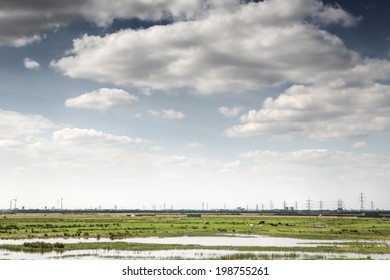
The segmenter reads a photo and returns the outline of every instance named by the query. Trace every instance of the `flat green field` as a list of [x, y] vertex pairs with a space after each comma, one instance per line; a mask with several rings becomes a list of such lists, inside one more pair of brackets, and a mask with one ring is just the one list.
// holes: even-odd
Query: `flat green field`
[[[91, 249], [147, 250], [188, 249], [232, 249], [240, 251], [248, 251], [248, 247], [228, 246], [169, 245], [157, 244], [141, 244], [120, 242], [122, 238], [141, 237], [206, 236], [241, 234], [265, 235], [269, 236], [319, 240], [345, 240], [342, 247], [331, 243], [313, 247], [251, 247], [250, 251], [317, 252], [338, 252], [390, 254], [390, 247], [388, 242], [377, 242], [390, 240], [390, 219], [384, 218], [326, 217], [295, 217], [251, 215], [203, 215], [199, 218], [195, 218], [179, 215], [136, 216], [123, 214], [4, 214], [0, 220], [0, 239], [60, 238], [108, 238], [117, 240], [117, 242], [80, 243], [68, 244], [24, 243], [24, 245], [0, 245], [0, 248], [11, 250], [36, 251]], [[243, 254], [240, 258], [251, 258], [250, 254]]]
[[369, 239], [390, 240], [390, 219], [379, 218], [327, 217], [292, 217], [249, 215], [204, 215], [200, 218], [192, 218], [182, 215], [132, 216], [116, 214], [112, 215], [98, 214], [15, 214], [11, 215], [3, 215], [0, 219], [0, 239], [42, 238], [49, 237], [74, 237], [78, 238], [91, 237], [105, 237], [115, 239], [135, 237], [157, 236], [161, 237], [174, 236], [203, 236], [227, 234], [250, 234], [311, 239]]

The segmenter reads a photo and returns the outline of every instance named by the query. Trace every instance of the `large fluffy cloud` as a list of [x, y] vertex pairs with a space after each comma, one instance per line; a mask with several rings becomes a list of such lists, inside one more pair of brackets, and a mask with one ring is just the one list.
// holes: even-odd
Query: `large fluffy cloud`
[[[347, 49], [339, 38], [319, 28], [321, 25], [334, 23], [349, 26], [355, 24], [358, 20], [340, 8], [327, 6], [316, 0], [271, 0], [262, 2], [239, 5], [234, 11], [213, 13], [194, 21], [183, 21], [163, 26], [155, 26], [142, 30], [125, 30], [102, 37], [86, 35], [74, 40], [70, 55], [52, 63], [53, 67], [70, 77], [79, 78], [87, 78], [102, 82], [110, 82], [122, 85], [130, 85], [148, 89], [168, 90], [186, 87], [193, 88], [199, 92], [238, 91], [252, 90], [267, 86], [279, 85], [287, 82], [314, 83], [333, 81], [335, 76], [348, 78], [347, 71], [357, 71], [357, 67], [363, 68], [373, 64], [373, 60], [366, 60], [354, 52]], [[380, 62], [376, 62], [378, 66], [384, 67]]]
[[293, 136], [299, 134], [303, 134], [316, 139], [359, 137], [365, 136], [372, 132], [390, 129], [390, 86], [380, 84], [374, 84], [366, 87], [352, 88], [334, 88], [330, 87], [294, 85], [275, 99], [271, 98], [266, 99], [259, 110], [252, 110], [241, 117], [241, 123], [226, 130], [224, 134], [230, 137], [238, 137], [256, 135], [274, 135]]
[[69, 0], [65, 1], [53, 0], [0, 0], [0, 45], [4, 45], [18, 47], [41, 40], [43, 33], [49, 30], [68, 25], [73, 22], [86, 20], [99, 26], [103, 27], [111, 24], [114, 19], [126, 19], [137, 18], [143, 20], [157, 21], [165, 18], [174, 19], [191, 19], [200, 16], [209, 8], [221, 8], [233, 6], [239, 2], [238, 0], [223, 1], [219, 0], [195, 0], [191, 1], [173, 0], [114, 0], [110, 1], [100, 0]]
[[97, 90], [89, 92], [76, 97], [67, 99], [65, 102], [66, 107], [85, 108], [98, 109], [102, 110], [117, 107], [128, 106], [138, 101], [138, 97], [134, 96], [123, 90], [119, 89], [106, 88], [102, 88]]

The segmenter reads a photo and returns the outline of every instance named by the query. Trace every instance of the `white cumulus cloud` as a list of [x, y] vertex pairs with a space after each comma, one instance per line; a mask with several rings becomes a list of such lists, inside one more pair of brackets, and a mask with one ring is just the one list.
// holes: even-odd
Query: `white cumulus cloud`
[[[233, 11], [226, 12], [210, 13], [206, 16], [190, 21], [175, 22], [171, 24], [155, 26], [140, 30], [124, 30], [101, 37], [86, 35], [73, 41], [73, 47], [67, 56], [51, 63], [54, 68], [70, 77], [79, 78], [86, 78], [101, 82], [110, 82], [121, 85], [129, 85], [152, 90], [170, 90], [182, 88], [192, 88], [202, 93], [226, 92], [240, 92], [292, 82], [307, 83], [328, 83], [341, 75], [347, 78], [348, 71], [362, 72], [367, 65], [373, 64], [372, 60], [366, 60], [353, 51], [347, 49], [339, 38], [317, 27], [326, 24], [340, 24], [344, 26], [351, 26], [359, 20], [338, 7], [327, 6], [316, 0], [270, 0], [262, 2], [238, 5]], [[388, 68], [382, 75], [390, 73]], [[377, 62], [377, 66], [385, 67]], [[376, 70], [376, 75], [382, 72]]]
[[237, 168], [242, 165], [240, 160], [235, 160], [237, 161], [229, 162], [225, 163], [223, 167], [219, 172], [220, 173], [231, 173]]
[[171, 109], [164, 109], [160, 111], [152, 110], [148, 110], [148, 115], [154, 117], [160, 117], [166, 119], [181, 119], [185, 118], [185, 113]]
[[230, 107], [232, 108], [226, 107], [219, 107], [218, 110], [221, 114], [227, 117], [233, 117], [238, 116], [238, 115], [243, 109], [243, 107], [241, 106], [237, 106], [233, 107]]
[[100, 109], [101, 110], [108, 109], [116, 107], [128, 106], [138, 101], [138, 97], [130, 94], [125, 91], [120, 89], [106, 88], [102, 88], [97, 90], [86, 93], [74, 98], [70, 98], [65, 101], [65, 104], [67, 107], [82, 108]]
[[183, 20], [189, 20], [202, 16], [209, 9], [228, 9], [238, 4], [239, 0], [222, 1], [220, 0], [193, 0], [189, 1], [177, 0], [113, 0], [109, 1], [103, 0], [72, 0], [62, 1], [0, 0], [0, 45], [16, 47], [21, 47], [41, 40], [46, 32], [67, 26], [77, 21], [87, 21], [101, 27], [105, 27], [109, 25], [116, 19], [129, 19], [136, 18], [147, 21], [157, 21], [162, 19]]
[[163, 118], [172, 119], [181, 119], [185, 118], [185, 114], [179, 111], [176, 111], [172, 109], [167, 109], [169, 110], [163, 110], [162, 115]]
[[56, 141], [68, 142], [79, 143], [86, 143], [91, 144], [95, 143], [110, 144], [137, 144], [145, 142], [145, 140], [139, 139], [133, 139], [126, 136], [119, 136], [113, 135], [92, 129], [68, 128], [64, 128], [64, 129], [53, 132], [53, 140]]
[[36, 70], [40, 68], [40, 64], [36, 61], [29, 58], [25, 58], [23, 62], [24, 62], [24, 65], [26, 69], [35, 70]]
[[371, 133], [390, 129], [390, 85], [374, 84], [366, 87], [356, 88], [339, 88], [296, 85], [292, 86], [275, 99], [270, 97], [265, 100], [259, 110], [252, 110], [242, 116], [239, 124], [227, 129], [223, 135], [230, 137], [242, 137], [256, 135], [288, 135], [293, 136], [301, 134], [314, 139], [337, 139], [367, 136]]
[[39, 115], [31, 114], [25, 114], [13, 111], [8, 111], [0, 109], [0, 139], [11, 139], [15, 137], [22, 136], [29, 136], [42, 134], [44, 132], [49, 129], [55, 128], [56, 126], [53, 122]]

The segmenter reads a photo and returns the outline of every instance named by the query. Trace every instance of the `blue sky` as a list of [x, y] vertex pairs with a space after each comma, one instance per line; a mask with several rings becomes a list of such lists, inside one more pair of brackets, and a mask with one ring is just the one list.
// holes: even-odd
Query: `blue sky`
[[177, 208], [201, 208], [203, 202], [211, 208], [236, 207], [263, 208], [281, 208], [283, 203], [303, 209], [310, 198], [314, 209], [323, 202], [324, 208], [334, 209], [341, 198], [347, 208], [360, 209], [359, 194], [364, 192], [366, 208], [390, 208], [390, 151], [388, 146], [390, 122], [390, 35], [388, 31], [390, 5], [385, 1], [362, 1], [274, 0], [250, 2], [232, 0], [152, 1], [7, 1], [0, 2], [0, 165], [1, 185], [0, 208], [8, 208], [12, 199], [18, 197], [17, 207], [34, 208], [55, 207], [62, 197], [66, 208], [159, 208], [163, 206]]

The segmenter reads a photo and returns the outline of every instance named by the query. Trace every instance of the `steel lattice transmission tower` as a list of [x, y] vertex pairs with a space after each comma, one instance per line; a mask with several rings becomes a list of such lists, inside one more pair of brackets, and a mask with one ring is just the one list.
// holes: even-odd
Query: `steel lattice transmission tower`
[[361, 192], [359, 195], [360, 209], [360, 210], [364, 210], [364, 206], [365, 198], [364, 193]]

